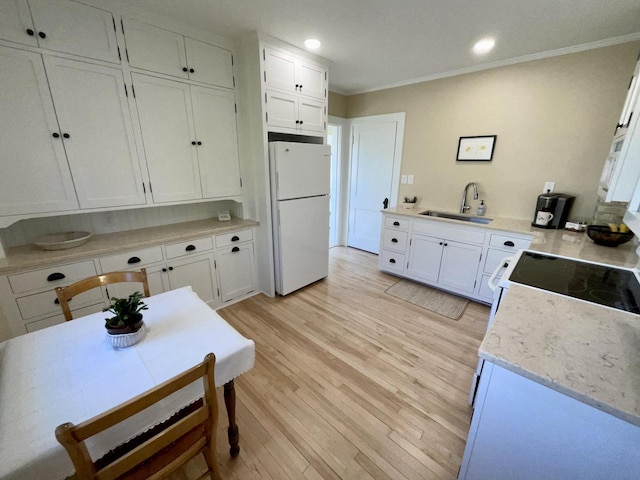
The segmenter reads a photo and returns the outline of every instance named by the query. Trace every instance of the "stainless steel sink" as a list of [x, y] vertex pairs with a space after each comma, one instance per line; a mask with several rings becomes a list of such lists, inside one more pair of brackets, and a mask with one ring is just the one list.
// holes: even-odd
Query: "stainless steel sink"
[[462, 221], [467, 222], [485, 224], [491, 223], [492, 219], [490, 218], [459, 214], [444, 212], [429, 210], [426, 211], [422, 212], [421, 211], [420, 215], [443, 218]]

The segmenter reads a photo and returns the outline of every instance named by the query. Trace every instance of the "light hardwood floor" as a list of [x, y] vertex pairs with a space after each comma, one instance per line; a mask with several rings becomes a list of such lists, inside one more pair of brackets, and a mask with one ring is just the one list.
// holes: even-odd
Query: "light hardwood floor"
[[[220, 392], [220, 431], [218, 437], [218, 456], [224, 479], [252, 480], [257, 479], [377, 479], [454, 479], [458, 472], [469, 426], [471, 411], [467, 401], [472, 375], [477, 362], [477, 350], [485, 330], [489, 312], [489, 307], [470, 302], [462, 318], [456, 322], [383, 293], [399, 279], [377, 270], [377, 256], [345, 247], [331, 249], [329, 278], [285, 297], [271, 298], [260, 295], [218, 311], [230, 324], [256, 343], [256, 361], [253, 369], [236, 380], [237, 408], [241, 452], [238, 458], [230, 460], [226, 438], [226, 416]], [[203, 470], [204, 462], [198, 457], [172, 476], [173, 480], [195, 479]]]

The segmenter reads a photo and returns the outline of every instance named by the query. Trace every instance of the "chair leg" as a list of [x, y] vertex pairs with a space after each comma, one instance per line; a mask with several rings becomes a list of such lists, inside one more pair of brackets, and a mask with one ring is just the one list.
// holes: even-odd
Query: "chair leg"
[[230, 455], [234, 458], [238, 456], [240, 450], [239, 443], [239, 432], [235, 416], [235, 409], [236, 403], [234, 381], [232, 380], [225, 384], [224, 385], [224, 398], [229, 422], [228, 435], [228, 439], [230, 447]]

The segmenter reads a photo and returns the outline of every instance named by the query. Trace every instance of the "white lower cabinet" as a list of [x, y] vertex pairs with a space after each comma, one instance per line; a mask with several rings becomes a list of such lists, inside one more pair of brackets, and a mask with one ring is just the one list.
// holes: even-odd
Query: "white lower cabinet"
[[211, 306], [216, 306], [219, 302], [218, 291], [216, 279], [214, 263], [212, 254], [207, 254], [168, 262], [166, 267], [162, 267], [164, 289], [165, 291], [179, 288], [187, 286], [191, 286], [194, 291], [200, 298]]
[[246, 242], [236, 246], [222, 248], [216, 252], [216, 259], [218, 271], [220, 279], [220, 290], [222, 303], [227, 302], [254, 291], [254, 263], [253, 242]]
[[381, 234], [381, 250], [377, 266], [382, 270], [488, 303], [492, 303], [493, 293], [486, 282], [504, 257], [512, 255], [519, 250], [530, 247], [532, 236], [510, 232], [499, 232], [480, 227], [461, 225], [450, 222], [385, 214]]

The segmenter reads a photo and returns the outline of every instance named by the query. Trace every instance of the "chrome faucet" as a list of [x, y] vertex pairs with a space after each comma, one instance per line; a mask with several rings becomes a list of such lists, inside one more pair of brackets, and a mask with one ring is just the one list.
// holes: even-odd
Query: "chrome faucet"
[[467, 205], [466, 204], [467, 191], [470, 186], [473, 186], [473, 197], [476, 201], [479, 198], [478, 193], [477, 184], [474, 182], [469, 182], [465, 187], [462, 193], [462, 197], [460, 209], [460, 213], [465, 213], [467, 209], [468, 211], [471, 207]]

